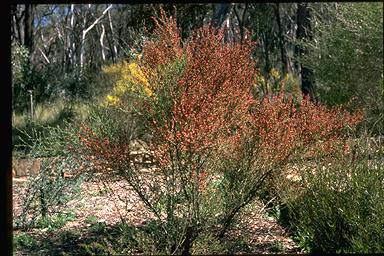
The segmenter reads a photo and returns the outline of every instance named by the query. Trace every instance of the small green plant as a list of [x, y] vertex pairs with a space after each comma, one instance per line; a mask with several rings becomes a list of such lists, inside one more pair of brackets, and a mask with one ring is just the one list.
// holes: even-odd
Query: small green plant
[[199, 237], [194, 243], [193, 248], [192, 246], [191, 252], [193, 255], [198, 254], [225, 254], [229, 252], [229, 250], [224, 242], [220, 240], [215, 236], [212, 234], [207, 233], [209, 234], [204, 234], [200, 236]]
[[87, 216], [86, 220], [85, 218], [85, 223], [89, 224], [93, 224], [97, 222], [97, 217], [93, 215], [89, 216]]
[[84, 254], [89, 255], [103, 255], [108, 254], [108, 250], [104, 245], [97, 242], [93, 242], [89, 244], [81, 244], [80, 247], [84, 252]]
[[[105, 222], [92, 222], [91, 224], [90, 231], [93, 233], [98, 233], [102, 234], [105, 233], [106, 228], [106, 224]], [[95, 218], [91, 218], [91, 221], [95, 220], [94, 219]], [[96, 220], [97, 221], [97, 218]]]
[[273, 253], [283, 253], [285, 252], [285, 248], [283, 243], [280, 241], [273, 241], [269, 246], [269, 251]]
[[20, 248], [18, 247], [25, 248], [32, 248], [36, 246], [37, 244], [36, 238], [33, 236], [27, 233], [21, 233], [19, 234], [14, 236], [13, 240], [14, 248]]
[[58, 229], [64, 226], [66, 223], [75, 219], [75, 213], [73, 212], [69, 212], [67, 213], [57, 214], [57, 215], [49, 217], [42, 217], [36, 220], [36, 222], [35, 227], [40, 228], [48, 228], [48, 230], [53, 230]]
[[60, 243], [65, 244], [67, 244], [76, 243], [76, 242], [80, 236], [80, 231], [78, 230], [71, 231], [67, 230], [65, 230], [59, 233], [59, 235]]
[[[25, 143], [25, 147], [29, 148], [29, 153], [27, 157], [35, 160], [40, 164], [36, 174], [30, 176], [26, 185], [26, 192], [24, 195], [21, 214], [15, 217], [15, 223], [17, 227], [25, 228], [46, 223], [48, 225], [55, 226], [55, 223], [49, 223], [49, 219], [54, 216], [54, 213], [61, 212], [67, 202], [77, 196], [80, 191], [80, 186], [86, 175], [82, 174], [66, 178], [64, 173], [79, 167], [78, 163], [67, 149], [65, 140], [71, 138], [71, 133], [59, 127], [53, 128], [54, 127], [47, 128], [45, 133], [37, 131], [33, 133], [34, 135], [29, 142]], [[61, 217], [55, 222], [61, 223]], [[71, 125], [69, 127], [65, 129], [71, 129]]]

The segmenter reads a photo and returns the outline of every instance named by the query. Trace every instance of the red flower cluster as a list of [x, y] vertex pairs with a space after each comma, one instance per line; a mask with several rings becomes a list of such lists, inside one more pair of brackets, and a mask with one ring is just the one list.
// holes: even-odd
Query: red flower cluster
[[[172, 116], [167, 116], [168, 120], [155, 128], [157, 136], [162, 142], [157, 145], [158, 157], [163, 158], [168, 158], [168, 145], [178, 145], [183, 152], [202, 152], [206, 149], [212, 149], [220, 143], [230, 140], [234, 142], [239, 138], [243, 124], [249, 114], [249, 109], [254, 101], [251, 91], [252, 85], [257, 73], [254, 62], [251, 58], [252, 43], [248, 40], [242, 43], [224, 44], [223, 39], [224, 35], [223, 30], [218, 30], [208, 26], [204, 26], [196, 31], [185, 44], [183, 50], [186, 63], [183, 74], [176, 83], [178, 94], [172, 95]], [[153, 53], [152, 48], [162, 49], [164, 42], [171, 38], [179, 38], [179, 36], [169, 36], [169, 31], [164, 23], [157, 22], [158, 28], [157, 33], [160, 37], [157, 48], [151, 45], [149, 50]], [[171, 59], [164, 57], [164, 51], [155, 58], [153, 55], [151, 60], [156, 59], [160, 63], [165, 63]], [[169, 159], [161, 159], [160, 162], [169, 163]], [[180, 44], [173, 42], [177, 49]], [[153, 119], [155, 126], [160, 123]], [[145, 46], [143, 52], [149, 52]]]
[[343, 129], [347, 126], [353, 127], [361, 121], [363, 117], [362, 113], [351, 114], [340, 107], [329, 109], [323, 105], [314, 103], [306, 96], [297, 107], [292, 97], [285, 98], [283, 94], [266, 97], [262, 100], [256, 102], [252, 109], [251, 117], [252, 119], [248, 126], [248, 130], [245, 134], [247, 140], [252, 140], [256, 142], [255, 151], [259, 159], [263, 159], [270, 166], [274, 166], [290, 157], [307, 156], [317, 153], [329, 153], [336, 149], [336, 146], [343, 142]]
[[180, 32], [176, 24], [176, 20], [171, 17], [167, 17], [163, 9], [160, 9], [160, 18], [153, 17], [155, 24], [156, 28], [153, 35], [157, 36], [157, 41], [149, 41], [144, 44], [143, 51], [143, 58], [145, 63], [152, 71], [156, 69], [158, 65], [162, 65], [170, 62], [176, 59], [181, 57], [182, 53]]
[[[174, 19], [165, 17], [163, 10], [159, 19], [155, 19], [157, 40], [144, 44], [144, 61], [149, 70], [165, 64], [170, 64], [183, 58], [186, 63], [181, 76], [175, 77], [171, 98], [170, 114], [165, 111], [159, 119], [159, 103], [156, 110], [151, 109], [152, 104], [142, 104], [148, 108], [145, 113], [152, 118], [154, 137], [153, 150], [156, 161], [160, 166], [168, 166], [174, 161], [189, 162], [190, 173], [202, 181], [209, 170], [193, 162], [208, 156], [210, 153], [227, 155], [232, 157], [244, 157], [244, 145], [250, 141], [254, 142], [253, 155], [271, 168], [290, 157], [314, 154], [316, 149], [324, 152], [333, 150], [335, 145], [341, 142], [344, 126], [354, 126], [362, 120], [362, 113], [351, 114], [339, 108], [328, 109], [324, 105], [316, 104], [305, 98], [297, 106], [291, 97], [287, 98], [282, 94], [276, 96], [268, 95], [262, 100], [255, 99], [252, 95], [251, 89], [258, 73], [251, 55], [253, 45], [251, 41], [245, 40], [240, 43], [224, 43], [224, 31], [205, 26], [195, 31], [182, 47], [181, 38]], [[89, 130], [83, 130], [87, 133], [81, 137], [81, 143], [95, 154], [101, 156], [109, 162], [118, 165], [130, 163], [129, 142], [124, 140], [113, 142], [99, 138]], [[154, 85], [159, 80], [152, 80], [149, 84]], [[157, 97], [148, 100], [159, 101]], [[176, 155], [172, 150], [180, 151]]]

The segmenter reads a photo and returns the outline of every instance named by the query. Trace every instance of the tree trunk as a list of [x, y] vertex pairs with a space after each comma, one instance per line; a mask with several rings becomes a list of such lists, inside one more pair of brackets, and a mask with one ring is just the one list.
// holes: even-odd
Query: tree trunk
[[118, 54], [116, 45], [116, 41], [117, 41], [115, 37], [115, 33], [114, 33], [112, 21], [110, 11], [108, 11], [109, 26], [110, 26], [112, 41], [112, 60], [115, 64], [115, 59], [116, 59]]
[[279, 39], [280, 44], [279, 45], [280, 47], [281, 59], [283, 66], [283, 74], [287, 74], [288, 72], [288, 65], [286, 52], [285, 45], [285, 39], [283, 29], [281, 24], [280, 11], [280, 4], [278, 3], [276, 3], [275, 8], [275, 15], [278, 27]]
[[67, 46], [63, 46], [68, 48], [67, 52], [66, 50], [63, 51], [68, 53], [68, 61], [67, 65], [66, 72], [68, 72], [73, 69], [76, 65], [77, 64], [76, 53], [76, 45], [74, 33], [75, 33], [74, 29], [75, 25], [74, 21], [75, 19], [75, 5], [73, 4], [71, 4], [71, 12], [70, 25], [70, 29], [71, 31], [67, 33]]
[[[305, 66], [300, 60], [303, 56], [307, 54], [308, 50], [304, 47], [296, 45], [295, 50], [296, 60], [295, 65], [298, 71], [300, 69], [301, 79], [301, 87], [302, 93], [306, 96], [310, 96], [311, 100], [314, 101], [314, 94], [315, 84], [313, 71], [308, 67]], [[298, 3], [297, 12], [297, 32], [296, 36], [298, 40], [312, 40], [311, 25], [310, 21], [311, 15], [310, 10], [307, 2], [303, 3]]]
[[190, 226], [188, 226], [186, 232], [186, 236], [182, 246], [183, 249], [182, 254], [184, 256], [190, 255], [190, 249], [192, 245], [194, 232], [194, 228]]
[[214, 4], [214, 10], [211, 25], [212, 23], [212, 26], [217, 28], [221, 27], [221, 26], [227, 17], [228, 14], [230, 10], [231, 4], [229, 3], [222, 3], [218, 4]]
[[[86, 35], [95, 25], [99, 23], [99, 22], [112, 7], [112, 4], [111, 4], [103, 11], [102, 15], [101, 15], [87, 28], [82, 31], [82, 35], [80, 45], [80, 71], [82, 72], [84, 68], [84, 62], [85, 48], [84, 46]], [[84, 17], [84, 27], [86, 24], [86, 17]], [[90, 4], [89, 7], [90, 9]]]
[[[248, 8], [248, 4], [246, 3], [245, 2], [244, 9], [241, 15], [238, 12], [236, 7], [238, 7], [235, 5], [233, 10], [234, 10], [235, 15], [238, 22], [240, 36], [240, 40], [238, 41], [242, 42], [243, 41], [245, 36], [244, 29], [246, 17], [246, 15]], [[241, 6], [241, 4], [238, 5]]]
[[11, 5], [11, 41], [18, 41], [20, 45], [22, 45], [24, 40], [22, 35], [23, 27], [22, 19], [24, 14], [24, 12], [21, 12], [21, 10], [20, 6], [16, 5]]
[[31, 4], [27, 4], [25, 5], [24, 30], [24, 41], [23, 43], [25, 47], [29, 50], [30, 54], [32, 54], [33, 48], [33, 27], [34, 15], [35, 5]]
[[101, 24], [102, 30], [100, 37], [100, 39], [101, 53], [103, 61], [107, 60], [106, 59], [104, 42], [105, 30], [105, 28], [103, 24]]
[[[23, 41], [24, 46], [28, 49], [29, 54], [28, 61], [28, 67], [32, 66], [31, 65], [31, 62], [33, 50], [33, 27], [34, 15], [35, 5], [33, 4], [26, 4], [25, 6], [24, 21], [24, 43]], [[33, 90], [33, 84], [29, 81], [26, 86], [27, 91], [28, 90]], [[27, 81], [30, 80], [27, 77]]]

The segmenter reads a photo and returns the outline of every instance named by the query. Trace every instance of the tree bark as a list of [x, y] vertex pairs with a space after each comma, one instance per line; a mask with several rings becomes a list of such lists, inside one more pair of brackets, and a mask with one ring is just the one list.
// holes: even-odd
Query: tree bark
[[112, 21], [110, 11], [108, 11], [108, 16], [109, 24], [111, 32], [112, 42], [112, 61], [115, 62], [115, 58], [116, 60], [118, 54], [116, 45], [116, 41], [117, 41], [115, 37], [115, 33], [114, 33]]
[[[308, 50], [304, 47], [296, 45], [295, 50], [296, 60], [295, 65], [298, 71], [300, 69], [301, 79], [301, 87], [302, 93], [306, 96], [310, 96], [310, 98], [313, 102], [315, 100], [314, 95], [315, 83], [313, 71], [308, 67], [307, 67], [299, 60], [308, 53]], [[296, 36], [297, 40], [312, 40], [311, 25], [310, 21], [311, 17], [310, 9], [308, 7], [308, 2], [302, 3], [298, 3], [297, 10], [297, 32]]]
[[185, 256], [190, 255], [190, 251], [192, 244], [195, 239], [195, 235], [194, 228], [192, 226], [188, 226], [186, 232], [185, 240], [184, 241], [182, 245], [183, 250], [181, 254], [181, 255]]
[[23, 29], [23, 25], [22, 20], [25, 12], [21, 10], [20, 6], [16, 5], [11, 5], [11, 40], [12, 42], [16, 40], [21, 45], [22, 45], [24, 40], [22, 34]]
[[221, 26], [225, 20], [230, 10], [231, 4], [229, 3], [222, 3], [218, 4], [214, 4], [214, 10], [211, 24], [212, 24], [213, 27], [217, 27], [217, 28], [221, 27]]
[[283, 30], [281, 22], [280, 11], [280, 4], [278, 3], [276, 3], [275, 8], [275, 16], [277, 23], [278, 27], [280, 52], [281, 56], [281, 60], [283, 65], [283, 73], [286, 74], [288, 73], [288, 65], [286, 52], [285, 45], [285, 39]]
[[244, 8], [244, 9], [241, 15], [238, 12], [236, 6], [234, 6], [234, 11], [236, 18], [238, 22], [239, 29], [240, 35], [240, 40], [238, 41], [242, 42], [244, 39], [244, 30], [246, 15], [248, 8], [248, 3], [245, 3]]
[[101, 24], [102, 30], [100, 37], [100, 41], [101, 51], [103, 61], [107, 60], [106, 59], [105, 52], [104, 48], [105, 50], [104, 42], [105, 28], [103, 24]]
[[34, 15], [35, 5], [33, 4], [27, 4], [25, 5], [24, 28], [24, 41], [23, 43], [25, 47], [29, 50], [30, 54], [32, 53], [33, 49], [33, 27]]
[[75, 23], [74, 24], [75, 16], [75, 8], [74, 4], [71, 4], [71, 10], [70, 27], [72, 35], [72, 37], [70, 33], [68, 33], [67, 38], [67, 42], [68, 56], [69, 62], [67, 67], [67, 71], [71, 70], [70, 69], [70, 66], [73, 66], [72, 67], [76, 65], [76, 45], [74, 33], [75, 33], [74, 29]]

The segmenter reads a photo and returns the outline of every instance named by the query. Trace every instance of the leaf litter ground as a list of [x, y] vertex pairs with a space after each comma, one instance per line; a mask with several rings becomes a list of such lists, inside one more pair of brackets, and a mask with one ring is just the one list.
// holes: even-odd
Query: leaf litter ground
[[[84, 244], [100, 241], [100, 235], [112, 233], [123, 220], [129, 227], [139, 227], [153, 219], [154, 215], [145, 208], [143, 204], [124, 180], [114, 180], [106, 184], [97, 175], [92, 178], [83, 182], [81, 186], [81, 190], [78, 197], [66, 203], [62, 210], [73, 212], [75, 217], [60, 228], [54, 229], [46, 228], [22, 230], [14, 230], [14, 237], [19, 236], [23, 233], [34, 238], [34, 243], [24, 242], [24, 246], [19, 246], [15, 249], [15, 255], [23, 255], [32, 253], [59, 254], [83, 252]], [[243, 241], [243, 246], [239, 247], [234, 253], [298, 253], [300, 250], [289, 234], [274, 218], [267, 216], [261, 202], [256, 201], [242, 212], [226, 235], [225, 239], [236, 244], [236, 241]], [[13, 215], [17, 216], [21, 212], [22, 204], [22, 196], [26, 188], [27, 178], [13, 178]], [[149, 252], [130, 250], [126, 252], [137, 254]]]

